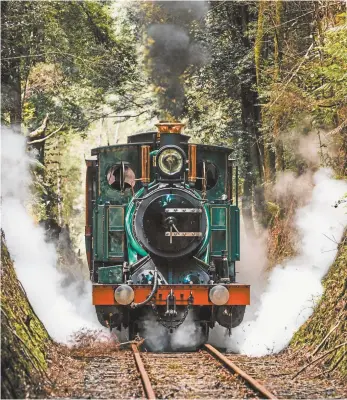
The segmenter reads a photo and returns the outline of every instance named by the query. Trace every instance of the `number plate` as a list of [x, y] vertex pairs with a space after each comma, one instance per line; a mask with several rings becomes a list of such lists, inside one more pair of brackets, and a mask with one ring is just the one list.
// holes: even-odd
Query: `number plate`
[[165, 232], [165, 236], [180, 237], [200, 237], [202, 236], [202, 232], [175, 232], [169, 233], [171, 232]]
[[202, 209], [198, 208], [166, 208], [165, 211], [167, 213], [202, 213]]

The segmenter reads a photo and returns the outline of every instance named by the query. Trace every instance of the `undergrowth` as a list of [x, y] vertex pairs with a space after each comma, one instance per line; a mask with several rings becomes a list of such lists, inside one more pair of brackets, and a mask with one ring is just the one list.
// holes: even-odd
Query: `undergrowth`
[[295, 255], [295, 241], [296, 231], [293, 222], [296, 206], [295, 202], [290, 203], [286, 208], [281, 208], [277, 203], [267, 202], [268, 211], [271, 215], [271, 220], [269, 226], [269, 230], [267, 247], [268, 251], [269, 268], [270, 268]]
[[115, 352], [119, 350], [119, 342], [115, 334], [106, 332], [102, 330], [95, 330], [81, 329], [81, 330], [73, 334], [71, 338], [71, 342], [70, 355], [74, 357], [87, 357], [105, 355], [110, 355]]
[[339, 246], [338, 254], [332, 266], [323, 281], [324, 293], [313, 314], [294, 336], [291, 343], [292, 348], [299, 350], [305, 347], [305, 351], [309, 351], [311, 362], [316, 359], [324, 369], [325, 374], [336, 372], [347, 378], [347, 232], [346, 230], [344, 236]]

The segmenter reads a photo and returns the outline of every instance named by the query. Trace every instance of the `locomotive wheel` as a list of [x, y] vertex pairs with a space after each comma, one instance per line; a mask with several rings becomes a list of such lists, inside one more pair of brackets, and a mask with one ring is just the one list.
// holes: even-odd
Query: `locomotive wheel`
[[245, 312], [246, 306], [233, 306], [232, 309], [232, 317], [233, 315], [232, 322], [232, 328], [234, 328], [241, 324], [241, 323], [243, 320]]
[[99, 322], [102, 326], [107, 327], [105, 314], [104, 313], [97, 310], [97, 307], [96, 310], [96, 314]]

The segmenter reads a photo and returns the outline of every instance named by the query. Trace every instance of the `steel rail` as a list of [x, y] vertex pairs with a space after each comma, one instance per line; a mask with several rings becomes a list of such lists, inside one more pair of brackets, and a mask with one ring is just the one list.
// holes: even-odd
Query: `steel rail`
[[272, 399], [277, 399], [277, 397], [270, 392], [262, 385], [237, 366], [225, 356], [212, 346], [209, 344], [204, 344], [204, 347], [228, 369], [236, 373], [240, 376], [247, 382], [255, 389], [265, 397], [263, 398]]
[[139, 371], [146, 398], [152, 400], [156, 399], [155, 393], [154, 392], [148, 375], [141, 358], [140, 353], [136, 344], [132, 344], [131, 346], [138, 371]]

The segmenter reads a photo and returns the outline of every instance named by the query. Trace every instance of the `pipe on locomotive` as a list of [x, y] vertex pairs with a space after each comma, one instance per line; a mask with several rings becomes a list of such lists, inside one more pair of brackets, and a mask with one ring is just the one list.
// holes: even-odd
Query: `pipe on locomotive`
[[150, 182], [150, 146], [148, 145], [145, 145], [141, 146], [141, 180], [143, 184], [148, 185]]
[[149, 295], [143, 302], [137, 303], [132, 302], [130, 305], [131, 308], [138, 308], [144, 306], [150, 302], [156, 293], [158, 288], [158, 271], [156, 266], [154, 270], [153, 287], [151, 292]]
[[197, 146], [194, 144], [188, 144], [188, 160], [189, 164], [188, 177], [188, 182], [193, 184], [196, 182], [197, 176], [197, 163], [196, 159], [197, 155]]

